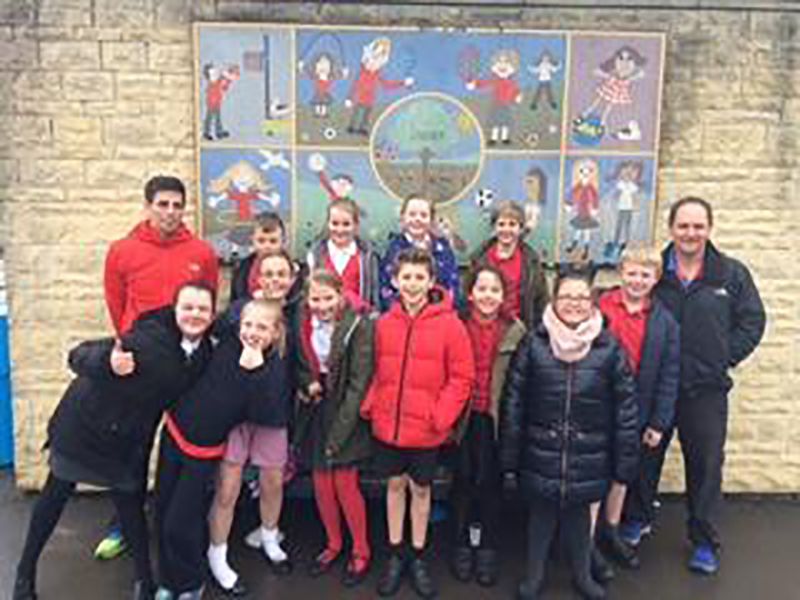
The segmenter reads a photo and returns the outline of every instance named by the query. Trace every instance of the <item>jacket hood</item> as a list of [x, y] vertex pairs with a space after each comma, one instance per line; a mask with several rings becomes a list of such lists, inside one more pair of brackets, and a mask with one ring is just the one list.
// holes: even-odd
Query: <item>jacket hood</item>
[[185, 242], [193, 237], [188, 228], [182, 223], [173, 235], [168, 238], [162, 238], [158, 230], [151, 225], [148, 221], [144, 220], [139, 223], [129, 232], [128, 236], [142, 242], [158, 246], [167, 247]]
[[[437, 285], [429, 293], [429, 302], [417, 316], [417, 318], [424, 319], [455, 311], [453, 300], [450, 294], [441, 287]], [[403, 308], [401, 299], [399, 297], [392, 306], [388, 313], [402, 318], [411, 318]]]

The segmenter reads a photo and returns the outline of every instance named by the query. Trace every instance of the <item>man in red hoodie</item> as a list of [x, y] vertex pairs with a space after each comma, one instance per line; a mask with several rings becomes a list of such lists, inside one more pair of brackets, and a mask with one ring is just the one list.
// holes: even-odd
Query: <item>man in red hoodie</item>
[[[185, 187], [181, 180], [172, 176], [156, 175], [145, 184], [145, 217], [126, 237], [112, 243], [106, 257], [104, 279], [105, 300], [116, 334], [121, 335], [127, 332], [140, 314], [172, 304], [177, 289], [190, 281], [204, 281], [216, 290], [219, 275], [217, 258], [212, 247], [192, 234], [182, 221], [187, 200]], [[95, 552], [96, 558], [107, 559], [114, 558], [125, 550], [125, 544], [118, 527], [113, 524], [108, 534], [100, 543]], [[147, 467], [143, 467], [143, 486], [146, 486]]]

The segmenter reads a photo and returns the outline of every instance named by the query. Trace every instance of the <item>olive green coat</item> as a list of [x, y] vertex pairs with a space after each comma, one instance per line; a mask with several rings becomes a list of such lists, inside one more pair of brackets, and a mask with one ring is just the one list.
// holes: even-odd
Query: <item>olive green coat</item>
[[[357, 314], [348, 307], [334, 329], [329, 360], [329, 371], [325, 379], [323, 398], [316, 404], [304, 402], [302, 398], [309, 386], [316, 378], [308, 356], [308, 345], [301, 343], [299, 352], [297, 417], [295, 425], [295, 445], [304, 450], [305, 458], [313, 469], [321, 469], [352, 465], [370, 458], [372, 450], [369, 425], [362, 420], [359, 413], [362, 400], [366, 394], [373, 373], [374, 323], [372, 318]], [[300, 317], [301, 329], [308, 318], [304, 313]]]

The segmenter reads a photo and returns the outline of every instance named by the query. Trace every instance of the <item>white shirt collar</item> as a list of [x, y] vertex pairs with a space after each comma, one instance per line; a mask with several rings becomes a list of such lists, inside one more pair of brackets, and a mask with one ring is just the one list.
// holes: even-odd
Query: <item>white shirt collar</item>
[[190, 358], [199, 346], [201, 341], [200, 339], [193, 341], [186, 338], [182, 338], [180, 345], [186, 356], [186, 358]]
[[327, 240], [327, 250], [334, 267], [339, 275], [341, 275], [346, 267], [350, 259], [358, 253], [358, 248], [354, 239], [348, 246], [341, 248], [339, 247], [330, 240]]

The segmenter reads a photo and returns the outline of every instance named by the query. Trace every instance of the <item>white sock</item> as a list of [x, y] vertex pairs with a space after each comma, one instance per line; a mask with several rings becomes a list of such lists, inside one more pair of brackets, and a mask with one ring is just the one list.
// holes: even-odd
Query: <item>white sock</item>
[[230, 566], [227, 561], [227, 543], [218, 545], [210, 544], [207, 552], [207, 556], [211, 572], [217, 581], [224, 589], [228, 590], [232, 588], [238, 579], [238, 575]]
[[262, 546], [267, 557], [274, 563], [279, 563], [287, 560], [288, 556], [280, 546], [279, 531], [277, 527], [272, 529], [267, 528], [262, 525], [261, 530]]

